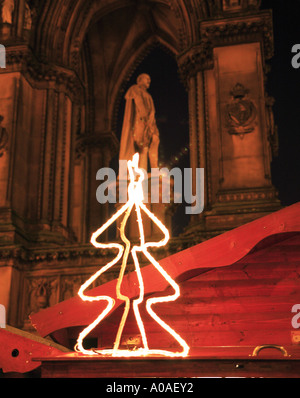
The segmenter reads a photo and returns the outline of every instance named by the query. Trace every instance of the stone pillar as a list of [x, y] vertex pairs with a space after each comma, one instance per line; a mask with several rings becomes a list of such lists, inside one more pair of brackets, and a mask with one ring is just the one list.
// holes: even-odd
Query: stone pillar
[[87, 235], [86, 239], [89, 241], [92, 233], [96, 230], [103, 224], [104, 220], [102, 216], [102, 205], [97, 202], [96, 195], [97, 188], [99, 183], [96, 179], [97, 170], [104, 166], [102, 148], [98, 146], [90, 145], [87, 150], [88, 174], [88, 189], [87, 214]]
[[199, 167], [205, 169], [205, 198], [204, 211], [200, 214], [192, 217], [187, 234], [199, 234], [200, 239], [206, 239], [281, 208], [276, 192], [272, 184], [270, 167], [272, 154], [270, 143], [274, 142], [275, 129], [272, 123], [272, 112], [269, 99], [264, 87], [265, 71], [265, 61], [272, 56], [273, 47], [271, 14], [267, 11], [249, 13], [249, 9], [243, 16], [242, 9], [238, 17], [227, 8], [223, 18], [200, 22], [200, 33], [201, 41], [178, 56], [179, 70], [186, 83], [189, 97], [190, 147], [191, 168]]
[[70, 146], [73, 141], [72, 135], [74, 134], [72, 127], [72, 102], [63, 91], [58, 91], [53, 88], [48, 88], [46, 95], [45, 122], [44, 136], [41, 141], [42, 157], [40, 165], [42, 174], [39, 182], [41, 191], [40, 204], [39, 227], [36, 231], [37, 239], [47, 242], [60, 242], [72, 239], [72, 234], [70, 230], [69, 205], [71, 192], [70, 187], [71, 178], [70, 173], [73, 167], [73, 154], [74, 148]]
[[18, 107], [18, 103], [20, 99], [20, 77], [18, 73], [10, 75], [0, 74], [0, 81], [1, 93], [0, 97], [1, 103], [1, 115], [2, 119], [0, 128], [1, 134], [0, 144], [1, 148], [0, 159], [0, 238], [0, 244], [9, 244], [15, 241], [16, 234], [15, 228], [13, 225], [13, 213], [12, 209], [13, 203], [15, 171], [14, 167], [16, 160], [15, 148], [16, 144], [17, 128], [17, 120], [19, 111]]
[[[6, 68], [0, 70], [0, 89], [1, 110], [0, 137], [0, 271], [1, 287], [0, 302], [6, 306], [8, 324], [17, 325], [19, 292], [22, 288], [24, 263], [27, 259], [25, 253], [33, 247], [45, 248], [54, 245], [69, 244], [73, 242], [70, 213], [75, 149], [74, 140], [76, 133], [76, 109], [81, 100], [82, 89], [80, 81], [74, 72], [43, 63], [39, 63], [27, 45], [23, 43], [13, 45], [9, 42], [6, 48]], [[18, 261], [22, 253], [22, 264]]]
[[[189, 111], [189, 138], [190, 160], [190, 166], [193, 170], [192, 179], [192, 192], [194, 196], [196, 192], [196, 177], [195, 168], [204, 168], [204, 207], [205, 211], [209, 207], [208, 199], [209, 183], [208, 179], [207, 156], [207, 149], [209, 137], [207, 135], [206, 105], [205, 88], [205, 70], [213, 68], [213, 56], [211, 44], [207, 42], [203, 42], [194, 46], [179, 56], [178, 60], [179, 68], [182, 78], [186, 85], [188, 91]], [[190, 226], [196, 226], [205, 229], [205, 217], [204, 212], [196, 215], [191, 216]]]
[[26, 3], [25, 0], [19, 0], [17, 1], [16, 2], [16, 15], [16, 22], [15, 20], [16, 26], [16, 31], [17, 37], [22, 37], [23, 33], [24, 19]]
[[46, 224], [50, 222], [51, 217], [52, 209], [53, 167], [53, 160], [55, 144], [54, 143], [54, 116], [56, 116], [55, 106], [56, 94], [53, 88], [47, 89], [46, 117], [43, 152], [44, 156], [43, 167], [43, 177], [41, 182], [42, 186], [41, 217], [41, 222]]
[[[95, 132], [94, 134], [90, 134], [81, 137], [81, 150], [84, 154], [86, 165], [86, 177], [87, 183], [86, 187], [87, 191], [86, 200], [86, 232], [85, 240], [90, 242], [91, 234], [94, 232], [109, 218], [109, 203], [107, 202], [102, 204], [97, 201], [96, 195], [97, 189], [100, 183], [96, 178], [97, 172], [99, 169], [110, 166], [110, 162], [112, 158], [116, 153], [117, 149], [117, 143], [114, 134], [109, 132]], [[102, 240], [104, 241], [108, 239], [108, 231], [103, 232]]]
[[40, 243], [60, 243], [73, 241], [73, 234], [71, 230], [70, 210], [74, 157], [75, 152], [74, 141], [76, 130], [74, 119], [74, 110], [80, 101], [82, 92], [80, 82], [73, 72], [52, 66], [39, 63], [26, 45], [7, 46], [7, 55], [6, 70], [0, 69], [1, 105], [1, 115], [3, 119], [1, 123], [0, 154], [0, 243], [21, 243], [25, 245]]

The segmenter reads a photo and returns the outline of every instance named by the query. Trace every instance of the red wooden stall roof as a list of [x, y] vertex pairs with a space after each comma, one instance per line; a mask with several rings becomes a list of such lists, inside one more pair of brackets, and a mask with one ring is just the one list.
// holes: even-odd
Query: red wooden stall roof
[[29, 372], [37, 368], [41, 365], [41, 361], [32, 361], [33, 356], [40, 356], [45, 358], [53, 356], [58, 356], [69, 351], [66, 347], [61, 346], [51, 341], [7, 325], [5, 329], [0, 329], [0, 341], [1, 345], [0, 354], [0, 368], [4, 373], [11, 372], [24, 373]]
[[[246, 255], [261, 241], [275, 234], [300, 231], [300, 202], [256, 220], [204, 242], [160, 260], [160, 264], [172, 278], [178, 281], [183, 281], [212, 268], [228, 266], [235, 263]], [[60, 329], [90, 324], [102, 311], [101, 302], [83, 302], [78, 295], [30, 316], [33, 325], [41, 336], [46, 336]], [[143, 279], [152, 283], [145, 283], [145, 295], [165, 290], [169, 284], [162, 278], [155, 278], [156, 272], [152, 264], [142, 268]], [[114, 298], [116, 302], [115, 310], [122, 302], [116, 298], [116, 279], [88, 291], [90, 295], [107, 295]], [[134, 273], [131, 273], [124, 277], [124, 281], [122, 293], [131, 298], [136, 297], [138, 292], [133, 283]], [[103, 308], [107, 305], [105, 301]]]

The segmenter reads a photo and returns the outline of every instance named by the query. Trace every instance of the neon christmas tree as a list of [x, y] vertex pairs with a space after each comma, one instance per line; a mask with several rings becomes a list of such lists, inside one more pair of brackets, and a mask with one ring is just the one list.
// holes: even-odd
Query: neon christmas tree
[[[129, 178], [128, 193], [128, 200], [105, 224], [92, 234], [91, 243], [96, 247], [102, 249], [117, 249], [118, 253], [114, 259], [103, 267], [88, 279], [80, 288], [78, 293], [82, 300], [91, 302], [96, 301], [107, 301], [107, 306], [92, 323], [83, 330], [79, 335], [75, 349], [86, 355], [109, 355], [115, 357], [124, 357], [154, 355], [160, 355], [174, 357], [183, 357], [188, 355], [189, 347], [185, 341], [167, 324], [156, 314], [152, 308], [152, 304], [175, 301], [180, 296], [180, 290], [177, 284], [160, 265], [148, 251], [149, 247], [160, 247], [166, 245], [169, 239], [169, 233], [167, 229], [155, 215], [149, 211], [143, 202], [144, 197], [143, 195], [142, 182], [144, 178], [144, 174], [138, 166], [139, 156], [137, 152], [128, 163]], [[109, 296], [88, 296], [85, 292], [100, 275], [112, 267], [122, 258], [122, 261], [118, 280], [116, 286], [116, 294], [117, 298], [125, 302], [124, 310], [117, 333], [113, 348], [111, 349], [88, 350], [83, 347], [83, 340], [109, 313], [114, 308], [115, 300]], [[139, 309], [139, 305], [145, 300], [144, 293], [144, 283], [137, 253], [143, 253], [150, 262], [159, 272], [174, 290], [174, 294], [168, 296], [147, 298], [146, 303], [146, 309], [150, 316], [177, 341], [182, 348], [180, 352], [149, 348], [146, 333]], [[131, 303], [129, 297], [121, 294], [121, 287], [128, 259], [130, 254], [132, 255], [139, 286], [139, 296], [133, 300], [132, 305], [135, 317], [142, 339], [143, 346], [135, 350], [130, 350], [120, 349], [120, 343], [123, 330], [130, 308]], [[118, 243], [101, 243], [97, 241], [100, 235], [113, 223], [123, 216], [120, 226], [120, 237], [125, 246]], [[163, 239], [158, 242], [146, 242], [145, 237], [142, 218], [142, 212], [153, 221], [163, 234]], [[136, 212], [138, 228], [140, 237], [140, 244], [131, 247], [131, 243], [125, 235], [125, 226], [132, 211]]]

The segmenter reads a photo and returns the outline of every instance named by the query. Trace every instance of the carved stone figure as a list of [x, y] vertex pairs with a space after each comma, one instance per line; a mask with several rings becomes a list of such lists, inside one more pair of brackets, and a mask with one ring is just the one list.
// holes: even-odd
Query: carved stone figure
[[130, 87], [125, 96], [126, 102], [122, 131], [121, 135], [120, 152], [119, 156], [120, 160], [131, 160], [134, 153], [138, 152], [140, 155], [140, 161], [139, 166], [145, 170], [148, 170], [148, 157], [152, 168], [158, 168], [158, 158], [159, 132], [156, 124], [155, 115], [155, 109], [152, 97], [147, 90], [149, 88], [151, 80], [149, 75], [145, 74], [140, 74], [137, 79], [137, 84]]
[[2, 19], [2, 23], [5, 23], [12, 24], [12, 18], [14, 10], [14, 0], [4, 0], [2, 4], [2, 15], [1, 13]]

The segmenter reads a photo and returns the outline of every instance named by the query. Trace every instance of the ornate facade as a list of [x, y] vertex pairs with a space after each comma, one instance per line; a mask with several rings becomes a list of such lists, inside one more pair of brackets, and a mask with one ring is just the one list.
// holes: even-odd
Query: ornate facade
[[97, 203], [95, 193], [97, 188], [96, 173], [99, 168], [108, 166], [119, 149], [116, 127], [117, 112], [126, 83], [147, 53], [159, 43], [177, 59], [180, 75], [188, 91], [190, 163], [193, 169], [200, 167], [205, 170], [205, 200], [203, 213], [193, 216], [184, 234], [173, 239], [163, 256], [259, 217], [280, 208], [271, 180], [270, 166], [276, 131], [272, 117], [272, 101], [265, 92], [266, 62], [273, 54], [272, 13], [259, 10], [259, 0], [81, 0], [47, 1], [3, 0], [2, 5], [1, 42], [6, 48], [6, 68], [0, 68], [0, 111], [1, 119], [0, 148], [0, 302], [6, 306], [9, 324], [26, 329], [29, 314], [74, 295], [83, 281], [102, 263], [106, 263], [109, 252], [97, 251], [89, 243], [90, 234], [107, 219], [108, 207]]

